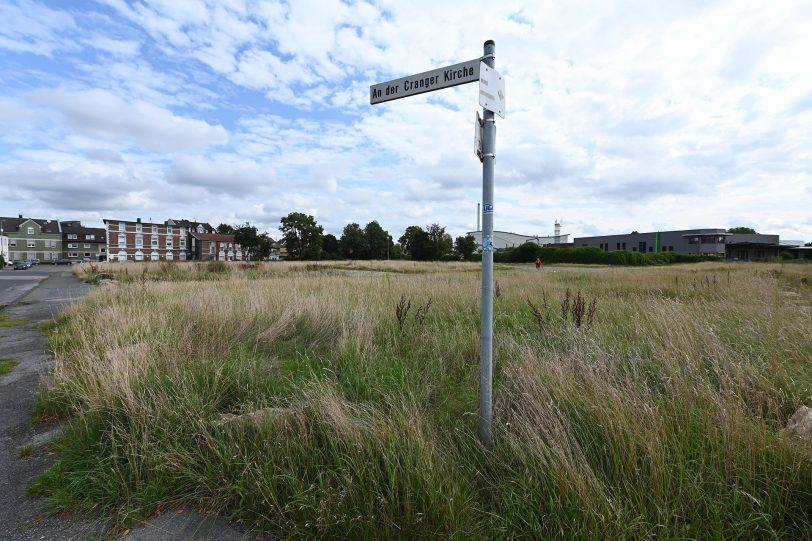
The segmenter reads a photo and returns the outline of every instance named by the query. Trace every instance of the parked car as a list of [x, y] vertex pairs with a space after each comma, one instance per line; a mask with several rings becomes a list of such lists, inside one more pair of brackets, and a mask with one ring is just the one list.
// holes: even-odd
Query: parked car
[[72, 261], [68, 259], [61, 259], [57, 261], [56, 260], [56, 265], [71, 265], [72, 263]]
[[16, 270], [25, 270], [31, 268], [31, 265], [26, 261], [19, 261], [14, 265], [13, 269]]
[[33, 264], [31, 265], [38, 265], [40, 264], [40, 260], [35, 258], [35, 259], [28, 260]]

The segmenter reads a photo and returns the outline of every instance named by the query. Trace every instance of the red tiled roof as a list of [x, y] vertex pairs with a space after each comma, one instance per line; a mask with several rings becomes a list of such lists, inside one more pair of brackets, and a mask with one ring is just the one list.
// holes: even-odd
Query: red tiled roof
[[234, 242], [234, 235], [216, 234], [203, 233], [199, 233], [192, 231], [194, 232], [190, 232], [191, 236], [198, 240], [213, 241], [230, 242]]

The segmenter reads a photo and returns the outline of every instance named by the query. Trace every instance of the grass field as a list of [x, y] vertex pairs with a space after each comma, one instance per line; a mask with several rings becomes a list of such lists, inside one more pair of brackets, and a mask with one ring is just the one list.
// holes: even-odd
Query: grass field
[[222, 513], [282, 538], [400, 539], [425, 538], [721, 539], [812, 538], [812, 449], [778, 433], [799, 404], [812, 405], [812, 267], [799, 265], [703, 264], [656, 268], [553, 272], [497, 268], [495, 309], [495, 446], [488, 451], [477, 444], [480, 279], [474, 264], [367, 263], [230, 265], [224, 270], [203, 264], [127, 266], [118, 284], [98, 289], [49, 331], [58, 362], [38, 402], [39, 413], [70, 419], [57, 464], [37, 481], [34, 490], [48, 495], [55, 507], [114, 514], [123, 526], [165, 507], [187, 505]]

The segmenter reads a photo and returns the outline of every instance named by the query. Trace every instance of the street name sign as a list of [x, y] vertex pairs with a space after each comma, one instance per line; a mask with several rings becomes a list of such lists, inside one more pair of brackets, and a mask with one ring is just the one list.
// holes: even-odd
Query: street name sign
[[455, 86], [480, 80], [480, 58], [472, 60], [385, 82], [370, 86], [370, 104], [376, 104]]

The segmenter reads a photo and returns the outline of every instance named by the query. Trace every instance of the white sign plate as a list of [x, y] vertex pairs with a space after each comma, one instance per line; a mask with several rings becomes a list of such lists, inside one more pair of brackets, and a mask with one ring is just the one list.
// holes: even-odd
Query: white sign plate
[[370, 86], [370, 104], [376, 104], [446, 88], [476, 81], [480, 79], [480, 59], [475, 59], [457, 64], [417, 74]]
[[479, 91], [479, 104], [486, 109], [491, 111], [505, 119], [505, 84], [504, 79], [495, 69], [488, 67], [483, 61], [480, 66]]

